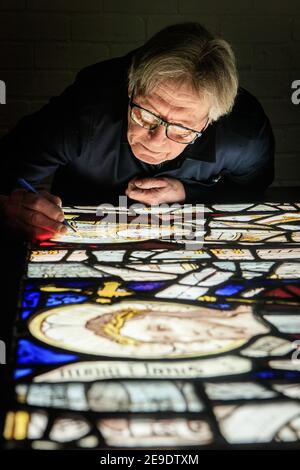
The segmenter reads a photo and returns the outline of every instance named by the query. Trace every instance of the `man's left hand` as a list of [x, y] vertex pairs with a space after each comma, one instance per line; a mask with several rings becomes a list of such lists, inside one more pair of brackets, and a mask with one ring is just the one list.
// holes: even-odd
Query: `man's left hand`
[[129, 198], [148, 205], [157, 205], [163, 203], [167, 203], [184, 202], [186, 196], [183, 184], [178, 179], [166, 177], [148, 178], [144, 178], [134, 177], [129, 183], [125, 193]]

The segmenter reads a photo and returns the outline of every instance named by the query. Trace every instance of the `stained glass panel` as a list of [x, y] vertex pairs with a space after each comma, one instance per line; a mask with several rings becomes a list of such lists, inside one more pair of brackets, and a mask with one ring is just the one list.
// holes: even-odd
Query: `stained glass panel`
[[8, 448], [58, 449], [70, 448], [205, 447], [251, 444], [292, 443], [300, 442], [300, 360], [298, 356], [300, 341], [300, 203], [264, 203], [260, 204], [213, 205], [204, 207], [148, 208], [138, 207], [134, 218], [127, 208], [102, 207], [102, 212], [92, 207], [65, 207], [65, 215], [77, 231], [29, 247], [26, 271], [23, 278], [15, 327], [13, 368], [14, 392], [11, 409], [7, 412], [4, 434]]

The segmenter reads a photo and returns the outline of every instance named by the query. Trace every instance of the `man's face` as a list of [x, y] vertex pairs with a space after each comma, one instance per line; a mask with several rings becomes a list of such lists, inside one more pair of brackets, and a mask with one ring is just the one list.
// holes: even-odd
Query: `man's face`
[[[135, 95], [133, 99], [134, 103], [148, 110], [168, 122], [179, 124], [190, 128], [197, 131], [201, 131], [206, 124], [208, 118], [209, 108], [209, 104], [206, 97], [200, 97], [198, 93], [188, 84], [183, 84], [179, 85], [174, 82], [168, 81], [161, 84], [156, 87], [151, 94], [147, 96]], [[171, 140], [166, 137], [166, 129], [162, 125], [151, 131], [144, 128], [132, 121], [129, 109], [127, 138], [133, 152], [137, 159], [150, 164], [158, 164], [176, 158], [184, 149], [188, 145], [178, 143]]]

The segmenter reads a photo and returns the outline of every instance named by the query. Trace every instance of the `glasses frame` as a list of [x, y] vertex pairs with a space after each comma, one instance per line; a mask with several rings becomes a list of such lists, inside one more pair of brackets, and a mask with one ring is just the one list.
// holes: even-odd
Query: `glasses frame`
[[[129, 100], [130, 111], [130, 116], [132, 121], [136, 124], [150, 131], [156, 130], [159, 126], [163, 125], [165, 128], [166, 137], [171, 140], [177, 143], [184, 145], [189, 145], [193, 144], [196, 140], [198, 138], [202, 135], [207, 126], [209, 122], [209, 117], [201, 131], [197, 131], [193, 129], [179, 124], [171, 123], [162, 119], [162, 118], [158, 116], [154, 113], [136, 104], [133, 100], [133, 92]], [[149, 129], [140, 124], [141, 123], [136, 122], [132, 115], [133, 108], [137, 108], [145, 111], [156, 118], [159, 122], [153, 129]], [[179, 142], [173, 139], [168, 136], [168, 130], [169, 126], [175, 126], [182, 129], [192, 131], [197, 135], [189, 142]]]

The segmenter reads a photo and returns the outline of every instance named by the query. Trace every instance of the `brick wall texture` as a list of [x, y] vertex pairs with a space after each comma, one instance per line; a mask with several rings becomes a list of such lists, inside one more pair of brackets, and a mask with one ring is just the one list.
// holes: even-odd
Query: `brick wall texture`
[[139, 0], [0, 0], [0, 79], [6, 83], [6, 105], [0, 105], [0, 136], [11, 127], [23, 116], [41, 107], [51, 96], [59, 94], [74, 78], [77, 72], [86, 65], [123, 54], [140, 45], [154, 33], [168, 24], [184, 21], [198, 21], [231, 43], [237, 56], [241, 84], [259, 98], [271, 120], [276, 138], [276, 179], [274, 184], [278, 186], [292, 186], [300, 184], [300, 106], [292, 103], [291, 96], [293, 91], [291, 85], [294, 80], [300, 80], [300, 0], [294, 0], [165, 0], [143, 1]]

